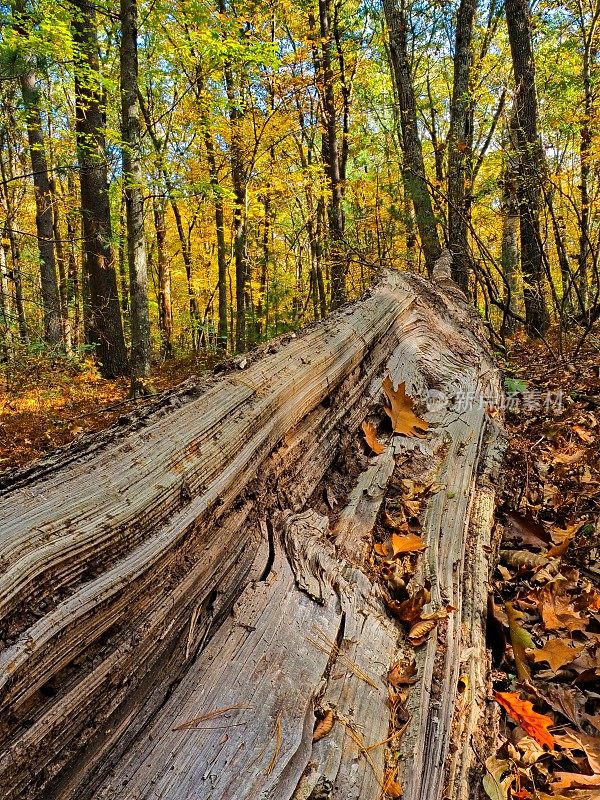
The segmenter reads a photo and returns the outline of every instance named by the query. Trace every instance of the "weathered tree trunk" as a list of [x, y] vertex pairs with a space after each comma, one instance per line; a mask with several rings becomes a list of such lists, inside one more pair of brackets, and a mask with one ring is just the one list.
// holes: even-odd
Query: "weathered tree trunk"
[[535, 65], [531, 35], [529, 0], [506, 0], [505, 8], [516, 86], [513, 111], [521, 172], [518, 188], [520, 212], [521, 260], [525, 309], [528, 328], [532, 335], [541, 335], [548, 326], [548, 314], [544, 291], [544, 258], [539, 219], [541, 204], [541, 185], [545, 178], [545, 158], [538, 129], [538, 109], [535, 76]]
[[76, 130], [79, 162], [84, 254], [84, 298], [86, 282], [89, 293], [89, 317], [83, 321], [88, 325], [87, 339], [95, 345], [103, 375], [110, 377], [129, 373], [118, 295], [112, 237], [103, 112], [101, 101], [96, 22], [95, 10], [82, 0], [73, 0], [72, 28], [75, 47]]
[[[435, 286], [416, 276], [386, 273], [361, 301], [296, 335], [287, 336], [161, 398], [125, 424], [73, 446], [20, 473], [5, 476], [0, 504], [0, 641], [0, 795], [13, 799], [107, 800], [126, 796], [140, 800], [299, 800], [327, 790], [332, 800], [379, 800], [384, 771], [385, 745], [364, 752], [394, 732], [385, 680], [390, 666], [409, 646], [399, 625], [386, 616], [370, 561], [375, 523], [390, 488], [408, 477], [433, 485], [422, 521], [427, 549], [410, 586], [431, 585], [431, 611], [454, 608], [417, 655], [418, 681], [411, 691], [411, 719], [405, 736], [391, 744], [402, 760], [406, 799], [431, 800], [446, 795], [466, 800], [479, 779], [478, 753], [485, 678], [484, 610], [488, 576], [498, 430], [479, 397], [495, 398], [501, 379], [483, 339], [478, 317], [449, 279], [449, 269]], [[383, 428], [382, 381], [387, 374], [417, 399], [435, 387], [449, 401], [426, 415], [431, 427], [427, 441], [384, 433], [385, 450], [379, 457], [367, 457], [359, 429], [366, 417]], [[334, 709], [336, 722], [328, 737], [312, 742], [315, 710]], [[461, 694], [459, 676], [470, 676]]]
[[138, 99], [137, 0], [121, 0], [120, 7], [121, 29], [120, 62], [122, 144], [123, 177], [127, 227], [127, 246], [130, 296], [131, 346], [130, 366], [131, 390], [134, 396], [147, 393], [148, 389], [147, 383], [150, 373], [151, 350], [150, 325], [148, 306], [148, 275], [145, 238], [143, 196], [142, 192], [143, 176], [141, 157], [141, 136], [140, 111]]
[[472, 38], [477, 4], [476, 0], [461, 0], [457, 13], [455, 41], [453, 90], [448, 141], [448, 244], [452, 254], [453, 278], [464, 291], [468, 290], [469, 276], [472, 270], [468, 241], [469, 215], [470, 204], [467, 197], [467, 163], [470, 157], [471, 131], [470, 133], [472, 100], [470, 90], [472, 55]]
[[403, 148], [403, 179], [415, 209], [415, 219], [428, 272], [432, 272], [434, 265], [441, 254], [441, 247], [429, 187], [426, 179], [422, 148], [418, 129], [416, 105], [407, 45], [407, 15], [406, 0], [384, 0], [384, 9], [389, 35], [392, 72], [399, 106]]
[[[34, 187], [36, 210], [36, 229], [40, 262], [40, 279], [44, 321], [44, 340], [51, 345], [59, 345], [63, 337], [60, 300], [54, 249], [53, 204], [50, 175], [48, 170], [40, 106], [40, 94], [35, 70], [28, 65], [19, 76], [20, 85], [25, 109], [25, 117]], [[14, 5], [15, 15], [15, 30], [22, 38], [27, 34], [25, 25], [26, 13], [24, 0], [17, 0]]]

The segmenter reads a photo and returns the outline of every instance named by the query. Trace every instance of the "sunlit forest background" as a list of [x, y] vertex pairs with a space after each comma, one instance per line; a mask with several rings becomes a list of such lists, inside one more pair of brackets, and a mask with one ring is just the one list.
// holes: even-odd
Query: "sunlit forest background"
[[[139, 195], [152, 357], [165, 359], [200, 349], [239, 351], [320, 318], [335, 306], [362, 293], [381, 266], [426, 273], [428, 266], [406, 161], [408, 147], [402, 91], [412, 91], [427, 186], [441, 248], [453, 242], [448, 220], [452, 154], [461, 160], [460, 214], [466, 237], [466, 288], [497, 341], [526, 322], [519, 248], [519, 176], [524, 174], [515, 127], [515, 80], [504, 4], [397, 0], [388, 16], [375, 0], [264, 0], [141, 0], [135, 14], [138, 69], [124, 58], [123, 20], [133, 4], [17, 0], [0, 5], [0, 342], [5, 363], [27, 352], [61, 352], [72, 358], [96, 352], [107, 375], [126, 372], [123, 357], [111, 366], [99, 350], [93, 305], [113, 300], [94, 287], [94, 270], [114, 274], [118, 305], [116, 322], [130, 345], [138, 286], [128, 252], [127, 193]], [[598, 21], [600, 4], [594, 0], [518, 3], [528, 11], [535, 63], [536, 115], [542, 151], [539, 163], [539, 233], [544, 273], [537, 278], [550, 321], [574, 322], [595, 318], [599, 287]], [[390, 64], [390, 17], [399, 16], [412, 85], [399, 87]], [[473, 17], [467, 44], [466, 92], [454, 89], [465, 44], [456, 25], [471, 5]], [[124, 137], [123, 94], [133, 81], [139, 136]], [[83, 222], [97, 210], [105, 189], [109, 215], [92, 220], [103, 249], [99, 262]], [[452, 136], [452, 108], [463, 104], [463, 130]], [[138, 171], [123, 165], [127, 149]], [[39, 227], [44, 213], [50, 229]]]

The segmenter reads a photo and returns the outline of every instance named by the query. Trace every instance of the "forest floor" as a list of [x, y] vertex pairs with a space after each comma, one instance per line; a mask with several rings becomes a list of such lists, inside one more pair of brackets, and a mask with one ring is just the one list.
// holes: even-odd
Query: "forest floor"
[[[152, 397], [129, 400], [129, 378], [108, 380], [101, 376], [93, 360], [89, 359], [78, 362], [73, 359], [30, 356], [19, 361], [19, 366], [4, 367], [0, 372], [0, 472], [21, 467], [82, 435], [99, 431], [109, 427], [123, 414], [148, 402]], [[153, 364], [152, 387], [158, 392], [172, 388], [201, 371], [214, 366], [219, 361], [213, 352], [166, 360]]]
[[597, 341], [590, 340], [584, 353], [576, 361], [560, 360], [541, 343], [513, 341], [504, 364], [508, 391], [506, 422], [509, 437], [503, 484], [496, 517], [504, 532], [488, 610], [488, 642], [493, 651], [495, 698], [507, 713], [501, 726], [499, 751], [488, 758], [484, 787], [491, 798], [567, 798], [589, 800], [600, 796], [600, 561], [600, 537], [598, 531], [600, 503], [600, 379], [600, 351]]

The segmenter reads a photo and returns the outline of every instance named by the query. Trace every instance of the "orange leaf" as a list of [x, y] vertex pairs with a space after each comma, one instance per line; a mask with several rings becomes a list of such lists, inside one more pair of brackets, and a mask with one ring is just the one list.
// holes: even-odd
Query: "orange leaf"
[[547, 728], [554, 723], [548, 716], [539, 714], [533, 710], [532, 702], [522, 699], [517, 692], [495, 692], [494, 696], [498, 703], [506, 710], [507, 714], [541, 745], [547, 745], [553, 751], [556, 741]]
[[388, 674], [388, 682], [395, 688], [402, 685], [411, 685], [417, 682], [417, 669], [414, 661], [405, 661], [401, 662], [395, 662]]
[[580, 425], [574, 425], [572, 428], [573, 432], [583, 441], [587, 443], [592, 443], [594, 440], [594, 435], [587, 429]]
[[557, 772], [553, 775], [559, 779], [551, 785], [553, 789], [583, 788], [600, 786], [600, 774], [596, 774], [591, 776], [584, 775], [577, 773]]
[[534, 662], [546, 661], [550, 666], [552, 670], [556, 671], [566, 664], [571, 662], [576, 659], [581, 652], [585, 649], [583, 646], [576, 647], [572, 647], [565, 641], [561, 639], [552, 639], [545, 643], [543, 648], [535, 650], [533, 653]]
[[313, 742], [316, 742], [328, 735], [332, 729], [334, 724], [334, 715], [333, 710], [329, 709], [325, 711], [324, 717], [319, 720], [315, 726], [313, 734]]
[[414, 596], [401, 602], [394, 601], [388, 597], [384, 597], [384, 601], [386, 605], [399, 620], [408, 624], [413, 624], [420, 619], [424, 606], [431, 600], [430, 592], [424, 588], [418, 591]]
[[378, 455], [384, 452], [385, 446], [378, 440], [374, 426], [365, 421], [362, 425], [362, 429], [364, 433], [366, 443], [373, 452]]
[[403, 793], [401, 786], [398, 781], [397, 781], [393, 772], [390, 772], [387, 776], [384, 783], [383, 790], [386, 796], [395, 800], [401, 797]]
[[395, 556], [402, 554], [417, 552], [424, 550], [426, 546], [421, 537], [414, 534], [410, 534], [405, 536], [401, 536], [397, 534], [392, 534], [391, 539], [391, 545], [394, 557]]
[[415, 415], [413, 411], [413, 400], [407, 394], [405, 390], [405, 383], [401, 383], [395, 391], [392, 382], [388, 375], [383, 382], [383, 389], [390, 402], [391, 407], [384, 409], [391, 420], [394, 432], [407, 436], [414, 437], [425, 438], [425, 434], [421, 432], [428, 430], [428, 422]]

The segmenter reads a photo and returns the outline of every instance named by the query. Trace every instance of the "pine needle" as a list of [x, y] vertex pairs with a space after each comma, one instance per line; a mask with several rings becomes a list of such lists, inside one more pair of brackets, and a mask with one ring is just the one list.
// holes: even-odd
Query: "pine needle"
[[330, 639], [324, 632], [317, 628], [316, 631], [317, 635], [321, 637], [322, 641], [308, 637], [305, 638], [314, 646], [322, 652], [328, 654], [333, 653], [337, 659], [343, 664], [357, 677], [362, 680], [374, 689], [379, 690], [380, 686], [376, 683], [374, 679], [344, 653], [340, 649], [335, 641]]
[[177, 731], [189, 729], [192, 729], [199, 723], [217, 718], [231, 711], [244, 709], [245, 710], [251, 709], [251, 707], [239, 704], [213, 710], [205, 714], [182, 723], [172, 729], [173, 731]]
[[272, 758], [267, 768], [266, 772], [267, 776], [271, 774], [279, 757], [281, 746], [281, 720], [279, 714], [276, 719], [275, 728], [275, 746]]

